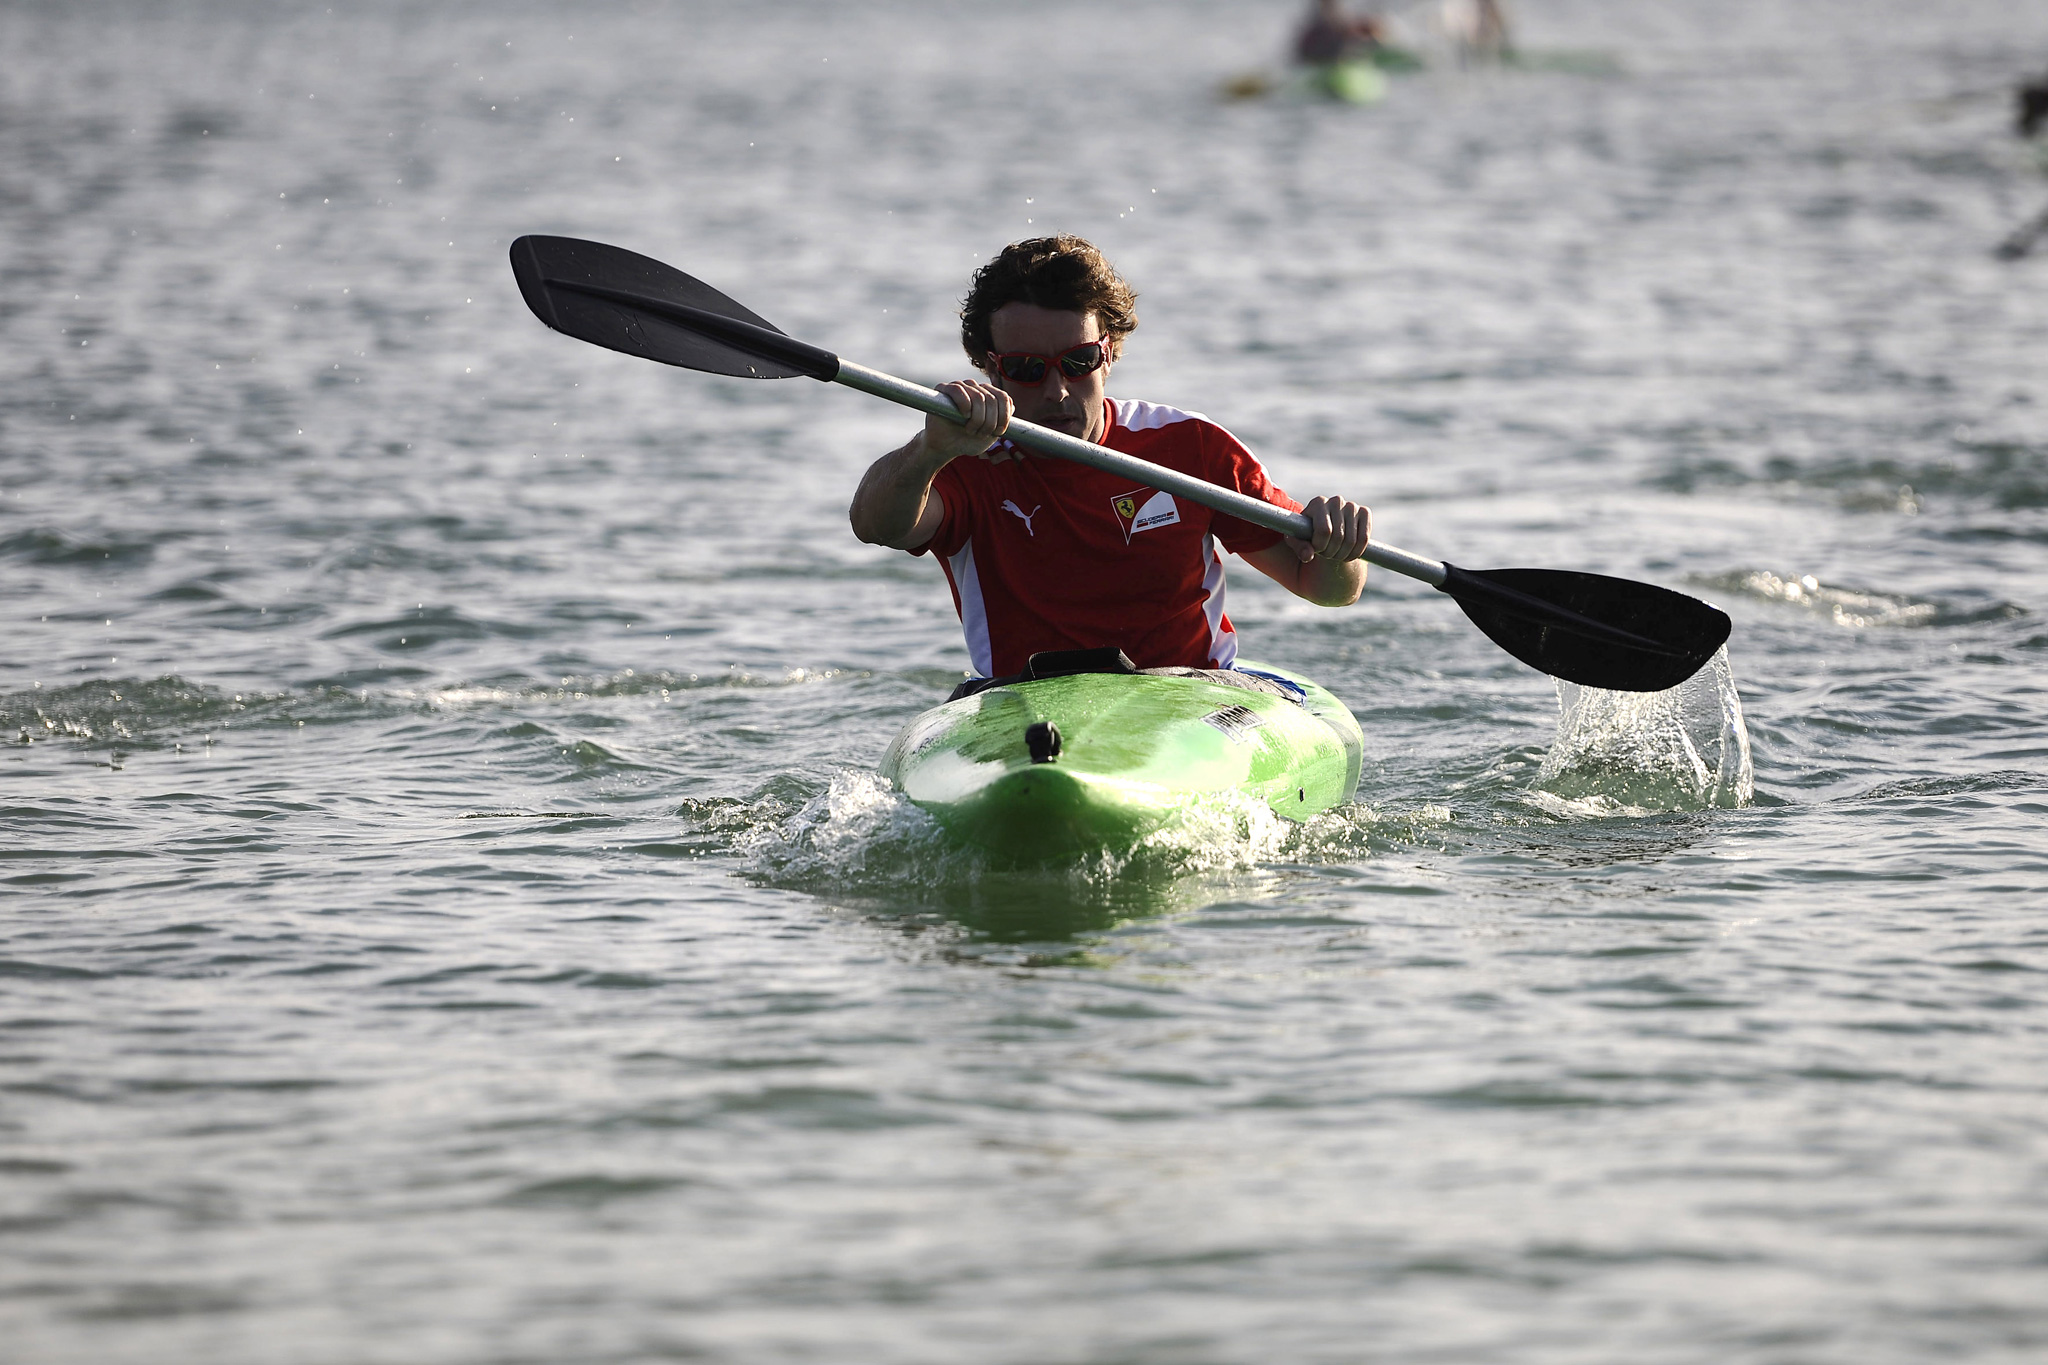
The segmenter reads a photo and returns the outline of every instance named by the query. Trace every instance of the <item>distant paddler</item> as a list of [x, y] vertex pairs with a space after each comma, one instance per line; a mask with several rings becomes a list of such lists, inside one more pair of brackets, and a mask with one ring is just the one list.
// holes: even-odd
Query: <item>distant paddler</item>
[[1298, 32], [1294, 50], [1295, 61], [1307, 70], [1309, 85], [1335, 98], [1351, 103], [1373, 103], [1385, 95], [1385, 84], [1375, 60], [1385, 47], [1385, 26], [1379, 18], [1371, 15], [1351, 16], [1339, 0], [1315, 0]]
[[[2024, 82], [2018, 87], [2015, 132], [2022, 138], [2035, 138], [2048, 123], [2048, 74], [2035, 80]], [[2048, 207], [2019, 226], [2002, 241], [1994, 253], [2001, 259], [2017, 260], [2027, 255], [2044, 236], [2048, 236]]]
[[2035, 79], [2021, 83], [2017, 91], [2016, 132], [2023, 138], [2032, 138], [2048, 121], [2048, 73]]
[[1370, 58], [1374, 50], [1384, 43], [1385, 32], [1382, 20], [1370, 15], [1353, 17], [1344, 8], [1341, 0], [1314, 0], [1296, 39], [1295, 54], [1297, 62], [1312, 67]]
[[1443, 0], [1440, 12], [1440, 23], [1456, 47], [1461, 65], [1494, 64], [1507, 59], [1513, 54], [1507, 18], [1497, 0]]

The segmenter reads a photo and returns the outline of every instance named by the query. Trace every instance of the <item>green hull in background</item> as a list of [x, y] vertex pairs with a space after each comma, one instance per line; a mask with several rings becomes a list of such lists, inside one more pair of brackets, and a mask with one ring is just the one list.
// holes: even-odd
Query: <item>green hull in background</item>
[[[1233, 793], [1256, 799], [1285, 817], [1300, 821], [1351, 799], [1359, 777], [1363, 734], [1348, 710], [1324, 688], [1286, 671], [1255, 665], [1260, 671], [1285, 676], [1305, 690], [1306, 703], [1195, 678], [1147, 675], [1085, 674], [1032, 680], [989, 690], [925, 711], [893, 742], [882, 760], [881, 773], [960, 839], [1020, 860], [1055, 858], [1093, 850], [1130, 848], [1193, 804]], [[1025, 732], [1040, 721], [1056, 725], [1063, 744], [1057, 758], [1034, 763]]]
[[1341, 102], [1353, 104], [1374, 104], [1385, 98], [1388, 83], [1380, 67], [1371, 60], [1352, 60], [1326, 64], [1311, 68], [1306, 77], [1309, 87], [1316, 92]]

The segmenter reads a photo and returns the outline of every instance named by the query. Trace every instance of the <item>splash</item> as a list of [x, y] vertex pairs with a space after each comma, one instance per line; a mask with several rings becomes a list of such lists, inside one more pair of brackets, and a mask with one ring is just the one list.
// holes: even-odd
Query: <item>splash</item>
[[1560, 715], [1557, 735], [1542, 763], [1531, 798], [1534, 804], [1559, 816], [1635, 814], [1746, 806], [1755, 797], [1750, 742], [1725, 648], [1704, 669], [1679, 687], [1656, 693], [1606, 691], [1558, 681]]
[[790, 785], [696, 813], [706, 835], [740, 856], [742, 874], [759, 883], [803, 890], [936, 939], [950, 952], [969, 951], [969, 945], [1071, 943], [1137, 920], [1173, 913], [1214, 899], [1259, 894], [1253, 884], [1270, 875], [1257, 867], [1255, 850], [1270, 846], [1277, 834], [1263, 822], [1280, 822], [1268, 810], [1242, 824], [1220, 809], [1192, 812], [1185, 826], [1160, 831], [1133, 849], [1099, 851], [1050, 864], [1019, 865], [950, 837], [940, 824], [873, 772], [846, 770], [833, 775], [825, 787], [802, 797]]
[[1187, 805], [1175, 820], [1131, 847], [1098, 850], [1040, 863], [1019, 863], [961, 841], [873, 771], [846, 770], [833, 775], [821, 790], [812, 780], [780, 779], [751, 798], [692, 803], [682, 812], [695, 827], [693, 842], [707, 851], [721, 848], [739, 858], [741, 875], [759, 883], [808, 892], [887, 918], [944, 927], [978, 941], [1061, 940], [1222, 900], [1262, 900], [1293, 867], [1368, 859], [1381, 849], [1440, 840], [1451, 813], [1441, 806], [1389, 817], [1364, 804], [1341, 806], [1298, 824], [1252, 798], [1230, 793]]
[[1042, 863], [1017, 863], [959, 840], [874, 771], [841, 770], [824, 782], [788, 774], [750, 796], [687, 801], [678, 812], [692, 828], [682, 843], [700, 852], [733, 854], [742, 876], [755, 882], [820, 895], [845, 908], [934, 938], [949, 953], [968, 953], [988, 961], [987, 946], [1088, 942], [1120, 926], [1217, 903], [1264, 900], [1302, 867], [1370, 858], [1382, 850], [1440, 843], [1453, 817], [1449, 808], [1434, 804], [1390, 815], [1366, 805], [1342, 805], [1299, 824], [1238, 793], [1186, 805], [1174, 821], [1131, 847], [1099, 850]]
[[877, 773], [849, 769], [833, 775], [824, 789], [792, 809], [786, 797], [771, 794], [721, 818], [731, 831], [731, 843], [749, 874], [780, 885], [877, 891], [976, 882], [990, 876], [1013, 878], [1021, 874], [1068, 884], [1169, 878], [1197, 873], [1246, 870], [1288, 855], [1302, 842], [1305, 827], [1277, 815], [1264, 803], [1232, 793], [1187, 805], [1172, 822], [1127, 849], [1098, 850], [1057, 863], [1026, 868], [957, 840]]
[[804, 886], [821, 884], [851, 886], [947, 873], [950, 851], [938, 823], [874, 773], [845, 771], [832, 775], [827, 787], [792, 809], [788, 795], [770, 791], [723, 817], [746, 872], [770, 883]]

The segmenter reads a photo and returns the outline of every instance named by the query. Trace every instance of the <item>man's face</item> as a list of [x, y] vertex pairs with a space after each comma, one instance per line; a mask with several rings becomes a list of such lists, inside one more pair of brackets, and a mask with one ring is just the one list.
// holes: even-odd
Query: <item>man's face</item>
[[[1086, 440], [1098, 440], [1106, 428], [1105, 395], [1109, 364], [1077, 378], [1068, 378], [1057, 364], [1050, 364], [1042, 383], [1028, 385], [992, 374], [991, 381], [1012, 396], [1017, 418]], [[1054, 357], [1078, 345], [1097, 340], [1102, 334], [1095, 314], [1051, 309], [1014, 301], [993, 312], [990, 321], [993, 350], [999, 354], [1021, 352]]]

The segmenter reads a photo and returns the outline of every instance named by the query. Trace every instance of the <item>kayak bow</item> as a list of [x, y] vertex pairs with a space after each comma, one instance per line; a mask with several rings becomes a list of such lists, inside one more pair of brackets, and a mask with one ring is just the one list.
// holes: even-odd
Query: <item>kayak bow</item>
[[1054, 858], [1091, 850], [1129, 848], [1195, 806], [1235, 796], [1257, 800], [1282, 816], [1299, 821], [1352, 799], [1361, 766], [1362, 732], [1344, 705], [1318, 685], [1275, 668], [1257, 667], [1302, 689], [1303, 702], [1194, 677], [1088, 673], [1013, 682], [942, 704], [920, 715], [893, 742], [880, 765], [882, 773], [959, 839], [1020, 860]]

